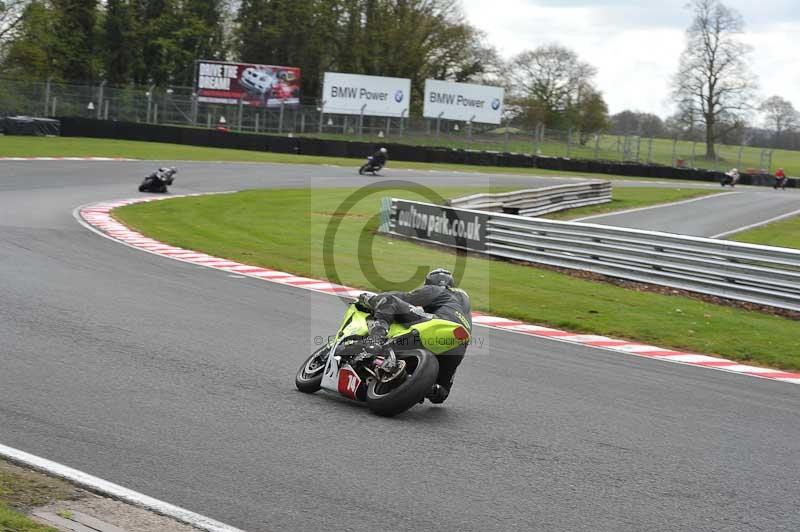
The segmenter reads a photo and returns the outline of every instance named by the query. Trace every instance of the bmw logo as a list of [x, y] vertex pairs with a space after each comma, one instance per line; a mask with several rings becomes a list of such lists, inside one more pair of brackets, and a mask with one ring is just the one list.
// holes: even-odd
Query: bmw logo
[[494, 110], [498, 110], [499, 109], [501, 104], [499, 99], [495, 98], [492, 102], [491, 104], [491, 108]]
[[399, 103], [403, 101], [404, 95], [402, 90], [397, 90], [394, 96], [396, 102]]

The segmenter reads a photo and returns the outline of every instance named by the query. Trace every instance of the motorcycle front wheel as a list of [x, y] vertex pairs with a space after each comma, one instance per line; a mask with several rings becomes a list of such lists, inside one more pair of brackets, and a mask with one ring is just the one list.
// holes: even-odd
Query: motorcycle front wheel
[[361, 166], [359, 170], [359, 175], [364, 175], [364, 173], [368, 170], [369, 166], [368, 164], [365, 164]]
[[438, 361], [434, 355], [428, 351], [419, 349], [397, 353], [398, 360], [403, 360], [406, 364], [404, 374], [387, 383], [382, 383], [374, 379], [370, 380], [367, 392], [367, 406], [376, 414], [387, 417], [393, 416], [403, 412], [420, 403], [431, 390], [437, 378], [439, 369]]
[[303, 364], [298, 371], [295, 382], [298, 390], [305, 393], [314, 393], [320, 389], [323, 375], [328, 356], [328, 346], [323, 346], [312, 354]]

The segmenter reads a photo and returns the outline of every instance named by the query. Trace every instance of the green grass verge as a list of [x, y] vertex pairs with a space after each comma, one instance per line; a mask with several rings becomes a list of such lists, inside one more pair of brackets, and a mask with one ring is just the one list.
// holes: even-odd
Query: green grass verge
[[32, 509], [46, 505], [54, 501], [81, 498], [82, 494], [68, 483], [0, 460], [0, 531], [39, 532], [55, 532], [54, 528], [49, 527], [38, 524], [27, 517], [25, 513]]
[[[347, 210], [341, 203], [353, 190], [288, 190], [250, 191], [229, 195], [188, 198], [126, 206], [113, 213], [129, 226], [165, 242], [246, 263], [268, 267], [372, 290], [410, 289], [419, 284], [426, 269], [436, 266], [454, 267], [455, 254], [401, 240], [373, 235], [377, 225], [378, 197], [394, 194], [388, 190], [373, 190], [371, 195]], [[712, 304], [688, 298], [624, 289], [613, 285], [581, 279], [548, 270], [480, 258], [470, 257], [460, 284], [472, 295], [474, 309], [582, 333], [592, 333], [631, 339], [660, 346], [711, 354], [716, 353], [745, 362], [789, 369], [800, 369], [800, 327], [790, 320], [765, 314]], [[329, 257], [322, 252], [326, 229], [334, 218], [342, 223], [331, 242], [333, 251]], [[437, 191], [448, 198], [468, 191], [442, 188]], [[416, 191], [393, 192], [410, 199], [423, 199]], [[338, 278], [330, 274], [332, 264], [338, 272]]]
[[800, 249], [800, 215], [794, 217], [779, 221], [747, 231], [731, 235], [729, 239], [742, 242]]
[[[0, 135], [0, 157], [118, 157], [148, 160], [251, 162], [292, 164], [339, 165], [356, 169], [362, 160], [354, 158], [324, 157], [193, 146], [165, 143], [70, 137], [25, 137]], [[419, 163], [389, 160], [388, 173], [393, 168], [521, 175], [589, 177], [596, 179], [619, 180], [640, 180], [644, 178], [588, 173], [555, 171], [535, 168], [522, 168], [448, 164]], [[684, 180], [668, 180], [677, 184], [693, 182]]]
[[17, 532], [57, 532], [57, 529], [36, 523], [25, 515], [19, 512], [10, 509], [0, 502], [0, 531]]

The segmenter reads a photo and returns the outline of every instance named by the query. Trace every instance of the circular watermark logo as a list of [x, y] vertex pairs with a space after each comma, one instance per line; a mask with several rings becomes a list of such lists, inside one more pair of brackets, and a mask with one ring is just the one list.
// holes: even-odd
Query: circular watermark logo
[[492, 102], [491, 104], [491, 108], [494, 110], [498, 110], [500, 107], [501, 103], [499, 99], [495, 98]]
[[[369, 197], [386, 198], [390, 195], [396, 196], [405, 192], [424, 198], [426, 202], [437, 205], [443, 205], [446, 201], [439, 193], [422, 184], [404, 180], [386, 180], [358, 188], [346, 197], [334, 210], [335, 215], [331, 217], [325, 228], [323, 239], [322, 258], [326, 277], [331, 283], [346, 284], [336, 266], [336, 240], [343, 223], [356, 205]], [[381, 202], [381, 211], [368, 218], [358, 234], [356, 248], [358, 269], [364, 277], [378, 292], [395, 291], [407, 291], [423, 284], [425, 275], [433, 269], [447, 266], [427, 260], [423, 261], [416, 259], [418, 263], [408, 265], [412, 272], [409, 277], [400, 281], [388, 279], [379, 272], [375, 263], [374, 250], [374, 241], [383, 220], [385, 227], [389, 227], [392, 215], [390, 202], [377, 200]], [[463, 277], [466, 269], [467, 252], [457, 248], [450, 248], [455, 252], [454, 265], [451, 269], [458, 284]], [[414, 254], [422, 256], [427, 254]]]
[[402, 102], [404, 98], [404, 94], [402, 90], [397, 90], [395, 93], [394, 97], [396, 102], [398, 103]]

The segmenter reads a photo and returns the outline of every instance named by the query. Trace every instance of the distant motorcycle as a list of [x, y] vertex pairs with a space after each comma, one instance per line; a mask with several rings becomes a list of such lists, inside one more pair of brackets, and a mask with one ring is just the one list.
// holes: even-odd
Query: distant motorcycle
[[379, 176], [378, 172], [383, 168], [382, 164], [375, 162], [373, 157], [369, 156], [367, 161], [359, 170], [359, 174], [363, 175], [366, 173], [370, 173], [374, 176]]
[[723, 187], [727, 185], [733, 188], [738, 182], [740, 178], [740, 173], [735, 168], [724, 174], [719, 184]]
[[168, 168], [162, 167], [146, 177], [140, 185], [138, 190], [141, 192], [149, 192], [164, 193], [168, 192], [167, 187], [172, 185], [174, 181], [174, 175], [178, 172], [174, 167]]

